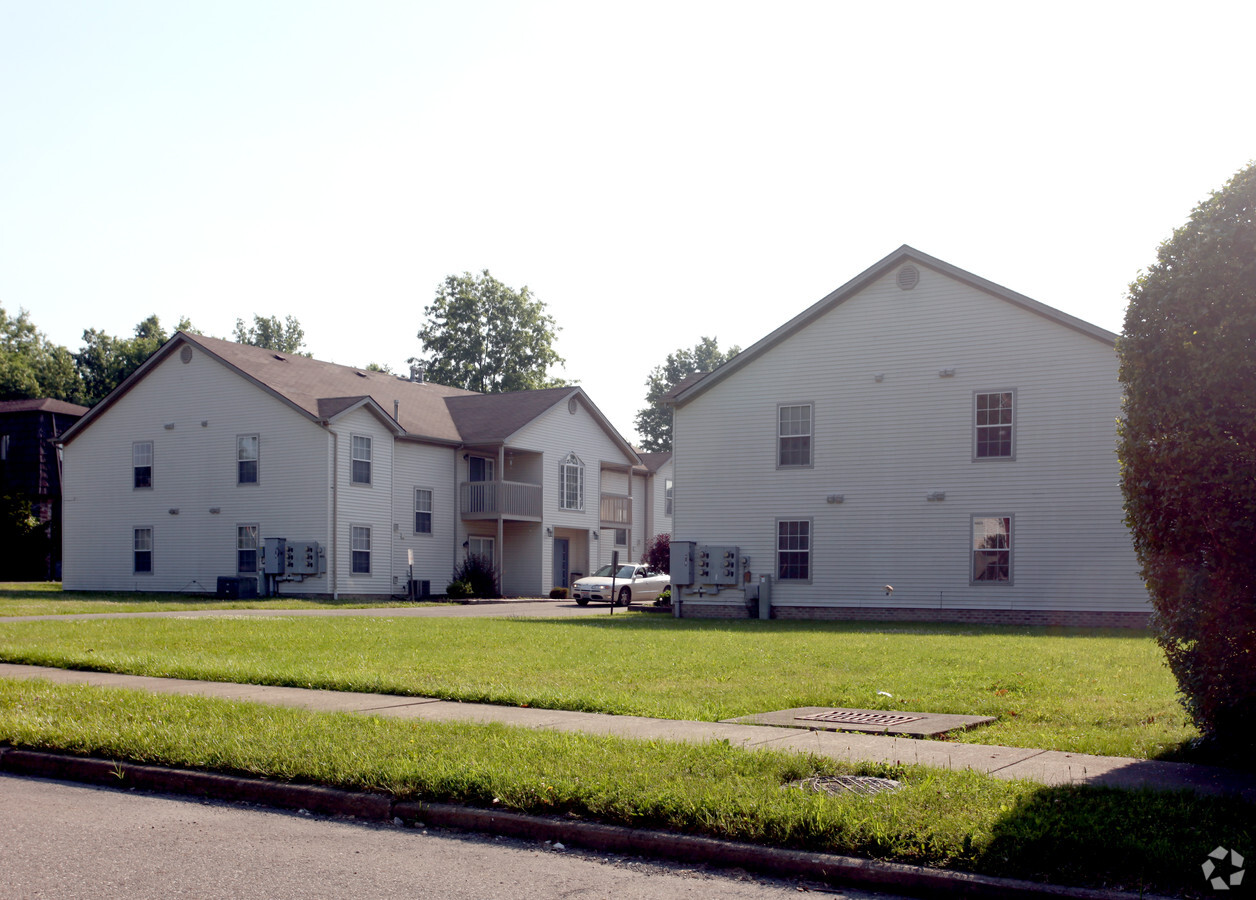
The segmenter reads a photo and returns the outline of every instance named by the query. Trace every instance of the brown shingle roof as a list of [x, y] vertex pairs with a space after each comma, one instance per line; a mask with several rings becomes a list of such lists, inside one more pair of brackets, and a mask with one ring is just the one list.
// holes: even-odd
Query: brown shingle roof
[[47, 398], [35, 398], [33, 399], [24, 399], [0, 401], [0, 413], [5, 413], [29, 411], [45, 411], [59, 414], [83, 416], [89, 408], [57, 399]]
[[646, 471], [652, 473], [656, 472], [672, 458], [672, 451], [664, 451], [662, 452], [639, 452], [639, 456]]
[[465, 443], [493, 443], [503, 441], [538, 416], [576, 391], [572, 386], [501, 394], [474, 394], [446, 397], [445, 402]]

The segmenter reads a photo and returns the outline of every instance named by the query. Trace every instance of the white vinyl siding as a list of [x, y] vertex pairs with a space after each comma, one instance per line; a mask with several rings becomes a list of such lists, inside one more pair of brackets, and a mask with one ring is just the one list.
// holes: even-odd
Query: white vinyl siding
[[[752, 524], [786, 516], [812, 519], [811, 586], [790, 582], [774, 585], [773, 604], [792, 606], [896, 606], [912, 608], [1047, 609], [1146, 612], [1149, 608], [1124, 520], [1113, 426], [1122, 408], [1115, 350], [1103, 341], [924, 267], [914, 291], [899, 290], [891, 270], [674, 412], [675, 539], [740, 546], [755, 575], [774, 573], [776, 549], [773, 530]], [[974, 464], [974, 394], [1010, 390], [1015, 386], [1015, 465]], [[972, 584], [971, 517], [974, 512], [1004, 515], [1015, 510], [1013, 582]], [[813, 468], [805, 472], [778, 468], [779, 408], [797, 396], [802, 384], [813, 402]]]
[[[326, 430], [233, 371], [198, 351], [189, 365], [181, 364], [177, 353], [159, 363], [64, 449], [63, 584], [67, 590], [164, 591], [215, 590], [217, 576], [231, 576], [238, 569], [234, 536], [236, 523], [265, 521], [267, 535], [329, 544], [329, 467], [331, 447]], [[241, 491], [238, 486], [237, 436], [265, 432], [268, 459], [283, 464], [269, 466], [262, 483]], [[151, 444], [154, 461], [173, 467], [166, 476], [157, 471], [150, 489], [136, 490], [126, 460], [137, 437]], [[130, 523], [151, 525], [156, 542], [153, 573], [135, 576]], [[283, 594], [330, 593], [329, 576], [283, 584]], [[119, 534], [119, 542], [101, 540], [103, 534]]]

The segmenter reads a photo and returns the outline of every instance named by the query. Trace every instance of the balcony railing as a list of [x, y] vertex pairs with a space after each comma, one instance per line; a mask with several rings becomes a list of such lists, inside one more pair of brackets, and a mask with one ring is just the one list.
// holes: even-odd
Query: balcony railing
[[501, 517], [519, 520], [542, 521], [542, 485], [505, 481], [483, 481], [479, 482], [464, 482], [460, 484], [460, 512], [463, 519], [485, 519]]
[[622, 528], [632, 524], [632, 498], [628, 496], [608, 494], [602, 494], [600, 501], [600, 512], [601, 526], [607, 528]]

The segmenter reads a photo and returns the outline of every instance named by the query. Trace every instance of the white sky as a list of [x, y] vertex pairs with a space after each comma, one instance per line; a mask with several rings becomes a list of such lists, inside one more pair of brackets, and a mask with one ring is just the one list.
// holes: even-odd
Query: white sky
[[574, 378], [630, 440], [649, 370], [705, 334], [744, 348], [904, 243], [1113, 331], [1121, 330], [1126, 288], [1195, 205], [1256, 156], [1255, 3], [976, 3], [416, 2], [0, 0], [0, 304], [12, 314], [23, 306], [49, 338], [76, 351], [88, 326], [123, 336], [152, 312], [170, 329], [185, 314], [206, 333], [230, 337], [236, 318], [297, 315], [314, 356], [348, 364], [387, 363], [400, 373], [416, 354], [423, 309], [447, 274], [485, 269], [514, 288], [527, 284], [563, 328], [557, 346]]

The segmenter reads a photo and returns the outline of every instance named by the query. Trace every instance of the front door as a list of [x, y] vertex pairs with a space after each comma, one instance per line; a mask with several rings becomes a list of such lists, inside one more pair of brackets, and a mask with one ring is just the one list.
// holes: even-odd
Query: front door
[[554, 586], [569, 588], [569, 540], [564, 538], [555, 538], [553, 549], [553, 578]]

